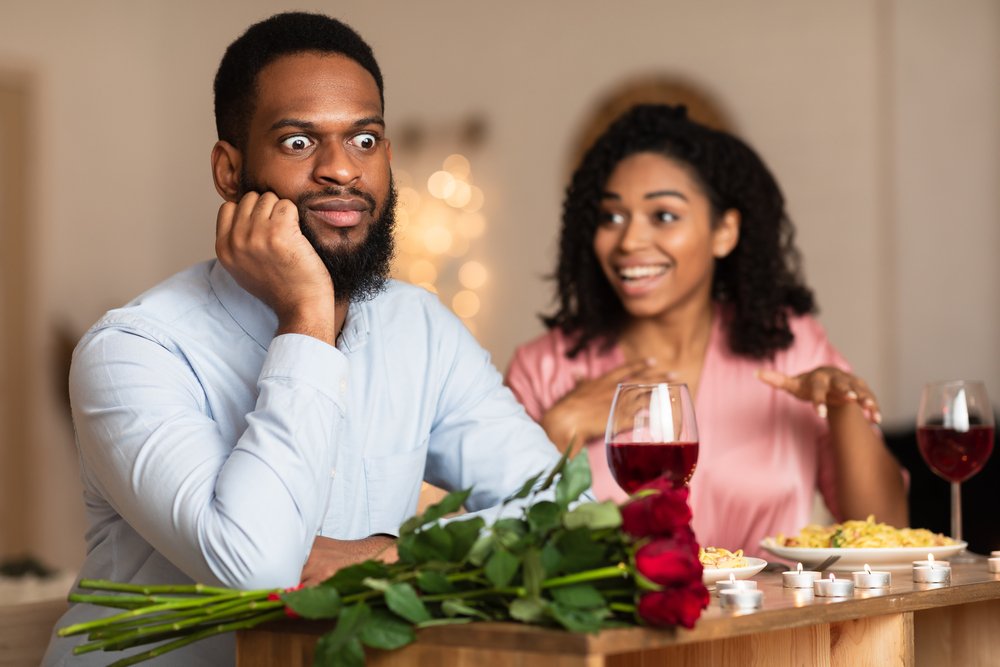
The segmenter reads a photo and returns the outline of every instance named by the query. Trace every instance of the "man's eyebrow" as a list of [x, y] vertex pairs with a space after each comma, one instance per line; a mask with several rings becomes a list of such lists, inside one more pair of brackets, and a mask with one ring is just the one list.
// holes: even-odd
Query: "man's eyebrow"
[[[314, 122], [296, 118], [284, 118], [274, 122], [270, 128], [271, 131], [289, 127], [298, 129], [311, 130], [315, 129], [318, 125]], [[370, 116], [357, 119], [351, 123], [351, 129], [361, 128], [373, 124], [385, 127], [385, 122], [381, 116]]]

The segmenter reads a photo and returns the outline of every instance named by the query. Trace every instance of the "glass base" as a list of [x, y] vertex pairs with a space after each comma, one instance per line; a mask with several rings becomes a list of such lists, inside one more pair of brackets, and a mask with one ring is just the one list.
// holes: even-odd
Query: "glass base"
[[949, 563], [973, 563], [979, 561], [981, 557], [978, 557], [974, 554], [966, 549], [963, 549], [962, 551], [948, 558]]

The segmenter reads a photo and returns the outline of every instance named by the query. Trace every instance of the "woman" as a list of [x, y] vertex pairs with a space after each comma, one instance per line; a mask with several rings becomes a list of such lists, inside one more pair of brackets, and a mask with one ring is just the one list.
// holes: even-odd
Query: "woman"
[[685, 381], [694, 397], [700, 435], [699, 461], [691, 483], [694, 528], [702, 544], [756, 552], [761, 538], [781, 532], [794, 534], [809, 521], [816, 488], [838, 520], [868, 516], [902, 527], [907, 521], [902, 473], [872, 423], [881, 420], [875, 396], [827, 340], [821, 325], [809, 315], [815, 311], [813, 296], [798, 274], [792, 227], [777, 183], [755, 152], [737, 138], [687, 120], [683, 108], [643, 104], [624, 114], [596, 141], [575, 173], [565, 199], [557, 273], [558, 310], [544, 321], [550, 332], [518, 349], [506, 376], [508, 385], [560, 449], [574, 442], [586, 443], [598, 498], [624, 499], [609, 472], [601, 440], [615, 386], [621, 381]]

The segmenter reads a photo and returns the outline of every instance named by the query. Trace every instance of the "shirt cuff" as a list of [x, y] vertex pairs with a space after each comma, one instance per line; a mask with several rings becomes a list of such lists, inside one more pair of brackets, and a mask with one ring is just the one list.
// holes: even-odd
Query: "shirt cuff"
[[260, 382], [269, 379], [290, 379], [308, 384], [331, 398], [343, 409], [347, 390], [349, 363], [345, 355], [336, 348], [316, 338], [300, 334], [283, 334], [273, 338], [259, 376]]

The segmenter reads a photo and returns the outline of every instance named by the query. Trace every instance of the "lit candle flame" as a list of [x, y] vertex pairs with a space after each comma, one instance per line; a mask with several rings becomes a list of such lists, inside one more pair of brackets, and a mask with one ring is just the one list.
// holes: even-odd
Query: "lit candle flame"
[[933, 554], [929, 553], [928, 558], [929, 566], [932, 568], [936, 567], [935, 566], [935, 562]]
[[834, 573], [830, 573], [829, 578], [830, 581], [833, 582], [835, 581], [835, 577]]
[[797, 564], [797, 574], [801, 574], [803, 570], [803, 567], [801, 562], [800, 562], [798, 563]]
[[865, 573], [867, 574], [871, 574], [872, 572], [870, 567], [869, 564], [866, 563], [864, 566]]

